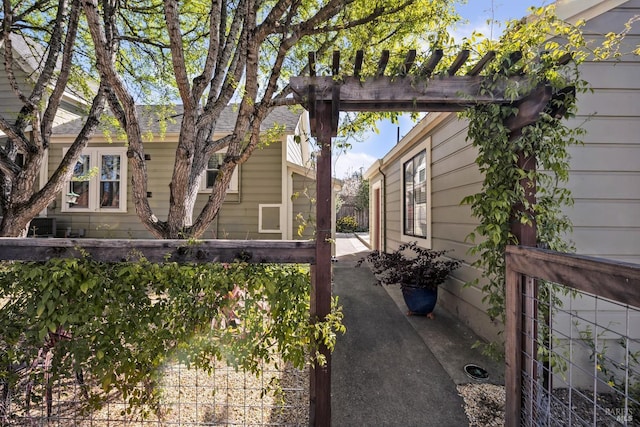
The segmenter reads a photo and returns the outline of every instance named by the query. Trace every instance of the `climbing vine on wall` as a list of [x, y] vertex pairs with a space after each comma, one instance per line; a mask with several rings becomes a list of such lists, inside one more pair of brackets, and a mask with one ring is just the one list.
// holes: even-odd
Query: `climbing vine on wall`
[[[512, 207], [521, 204], [526, 208], [532, 208], [537, 226], [537, 238], [539, 245], [558, 251], [571, 251], [571, 243], [566, 240], [572, 224], [562, 210], [573, 203], [570, 191], [564, 186], [568, 180], [569, 162], [568, 147], [581, 143], [583, 129], [567, 123], [566, 119], [575, 115], [576, 107], [576, 96], [588, 90], [587, 82], [581, 79], [578, 66], [590, 55], [596, 60], [605, 59], [618, 51], [614, 48], [624, 35], [606, 34], [604, 44], [594, 48], [588, 45], [580, 29], [584, 23], [569, 24], [557, 19], [552, 6], [532, 10], [533, 20], [509, 22], [503, 36], [497, 41], [484, 41], [476, 43], [479, 55], [489, 50], [500, 52], [492, 70], [497, 80], [504, 75], [525, 74], [529, 79], [526, 85], [509, 87], [506, 93], [514, 98], [527, 93], [540, 84], [550, 85], [555, 95], [537, 122], [522, 129], [521, 135], [513, 137], [505, 122], [517, 112], [513, 105], [490, 105], [470, 108], [461, 115], [469, 120], [468, 138], [478, 150], [477, 163], [484, 178], [481, 191], [464, 199], [463, 204], [469, 204], [479, 224], [467, 238], [474, 244], [470, 252], [478, 257], [473, 265], [483, 270], [483, 277], [473, 283], [482, 289], [489, 318], [504, 322], [505, 308], [505, 266], [504, 253], [506, 245], [518, 243], [511, 231], [513, 221], [529, 224], [533, 221], [526, 212], [515, 213]], [[537, 184], [536, 203], [530, 207], [520, 181], [527, 176]], [[526, 156], [535, 154], [537, 161], [536, 169], [529, 172], [516, 164], [519, 150]], [[512, 52], [522, 52], [522, 60], [512, 61]]]

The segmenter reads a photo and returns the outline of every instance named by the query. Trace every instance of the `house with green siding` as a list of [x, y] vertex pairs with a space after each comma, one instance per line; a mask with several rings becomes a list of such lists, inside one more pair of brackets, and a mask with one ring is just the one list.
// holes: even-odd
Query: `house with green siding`
[[[313, 233], [315, 174], [311, 143], [308, 137], [308, 114], [302, 110], [295, 111], [286, 107], [278, 107], [273, 110], [261, 125], [264, 132], [275, 127], [282, 131], [256, 149], [249, 160], [236, 168], [220, 212], [203, 237], [207, 239], [297, 239], [310, 238]], [[73, 236], [99, 238], [152, 238], [150, 233], [141, 224], [135, 212], [130, 186], [126, 150], [126, 139], [123, 132], [105, 126], [94, 135], [77, 163], [74, 178], [42, 215], [56, 220], [56, 237]], [[169, 188], [179, 133], [180, 106], [170, 107], [140, 106], [140, 122], [145, 124], [145, 153], [148, 176], [148, 198], [154, 213], [160, 218], [168, 212]], [[76, 119], [55, 127], [44, 175], [52, 173], [82, 126], [82, 119]], [[226, 154], [224, 149], [211, 157], [201, 183], [195, 210], [195, 215], [207, 200], [220, 163]], [[236, 115], [235, 106], [228, 106], [220, 117], [214, 137], [219, 138], [233, 131]]]
[[[262, 124], [261, 130], [269, 135], [248, 161], [236, 168], [222, 208], [203, 238], [238, 239], [307, 239], [313, 236], [315, 224], [315, 172], [313, 142], [310, 138], [308, 113], [299, 108], [279, 107], [273, 110]], [[74, 170], [75, 177], [46, 209], [30, 223], [29, 233], [48, 237], [145, 238], [153, 237], [141, 224], [136, 215], [132, 198], [124, 132], [109, 123], [116, 123], [104, 117], [103, 123], [93, 136]], [[181, 105], [173, 106], [139, 106], [139, 113], [144, 135], [149, 180], [148, 185], [149, 202], [156, 215], [160, 218], [168, 212], [169, 187], [179, 132]], [[83, 113], [89, 104], [83, 95], [68, 87], [56, 114], [52, 139], [39, 173], [39, 186], [43, 187], [83, 125]], [[14, 77], [21, 87], [31, 86], [40, 66], [43, 50], [36, 41], [11, 34], [14, 60], [18, 66], [14, 68]], [[3, 68], [0, 72], [0, 114], [13, 121], [22, 106], [14, 94]], [[210, 157], [207, 170], [202, 180], [194, 214], [201, 209], [207, 198], [218, 167], [224, 156], [224, 149]], [[215, 138], [223, 137], [233, 131], [237, 108], [231, 104], [223, 112], [217, 124]], [[276, 138], [272, 130], [277, 127]], [[0, 144], [4, 137], [0, 131]], [[0, 41], [0, 50], [5, 47]]]

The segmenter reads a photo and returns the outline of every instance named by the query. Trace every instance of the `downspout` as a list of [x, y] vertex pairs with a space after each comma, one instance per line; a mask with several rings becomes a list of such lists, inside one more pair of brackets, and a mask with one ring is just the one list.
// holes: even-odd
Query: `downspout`
[[386, 183], [386, 175], [382, 171], [382, 165], [379, 165], [378, 172], [383, 176], [382, 183], [383, 192], [382, 197], [382, 219], [381, 223], [382, 227], [382, 251], [386, 253], [387, 244], [386, 237], [386, 214], [387, 210], [386, 201], [387, 188]]
[[[382, 170], [382, 163], [378, 168], [378, 172], [383, 176], [382, 183], [383, 192], [382, 197], [382, 219], [381, 223], [382, 227], [382, 251], [386, 253], [387, 249], [387, 245], [386, 234], [387, 226], [386, 222], [387, 212], [386, 197], [387, 193], [386, 176]], [[400, 140], [400, 128], [398, 125], [397, 132], [397, 137], [396, 144], [398, 144]]]

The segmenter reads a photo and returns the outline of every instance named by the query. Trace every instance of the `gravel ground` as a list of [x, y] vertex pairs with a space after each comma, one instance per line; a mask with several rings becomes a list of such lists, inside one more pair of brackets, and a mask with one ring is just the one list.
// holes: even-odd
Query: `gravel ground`
[[[53, 417], [48, 425], [71, 425], [80, 427], [161, 426], [208, 425], [225, 426], [254, 426], [261, 425], [284, 426], [308, 426], [308, 414], [309, 396], [308, 391], [309, 375], [307, 370], [302, 371], [288, 367], [280, 371], [275, 370], [273, 365], [264, 367], [265, 376], [261, 377], [236, 371], [219, 362], [211, 376], [203, 371], [190, 370], [180, 365], [170, 365], [164, 370], [160, 413], [150, 413], [144, 420], [138, 413], [128, 414], [127, 407], [119, 397], [113, 396], [102, 410], [87, 414], [80, 413], [77, 403], [81, 399], [77, 384], [71, 382], [65, 387], [54, 389]], [[31, 406], [30, 417], [14, 420], [12, 425], [31, 426], [46, 424], [44, 405], [40, 403]], [[273, 376], [280, 380], [281, 394], [275, 394], [268, 384]]]
[[[636, 414], [633, 408], [624, 409], [624, 403], [621, 398], [609, 393], [599, 393], [596, 397], [595, 406], [593, 400], [593, 392], [587, 390], [573, 389], [570, 397], [568, 388], [553, 389], [551, 403], [546, 399], [542, 399], [536, 410], [540, 418], [544, 420], [540, 425], [615, 426], [640, 426], [640, 414]], [[463, 397], [465, 405], [465, 411], [470, 422], [470, 427], [481, 427], [504, 426], [506, 392], [504, 386], [488, 384], [468, 384], [458, 386], [458, 392]]]
[[[144, 420], [138, 415], [126, 415], [127, 407], [116, 396], [100, 411], [89, 414], [79, 413], [76, 403], [81, 397], [75, 382], [54, 391], [53, 425], [64, 425], [101, 427], [110, 426], [178, 426], [192, 425], [247, 426], [269, 425], [274, 426], [308, 426], [309, 376], [308, 370], [302, 371], [290, 368], [277, 372], [273, 366], [265, 367], [266, 376], [260, 377], [235, 371], [220, 363], [211, 375], [200, 371], [190, 370], [178, 364], [165, 367], [162, 385], [162, 406], [159, 414], [154, 413]], [[504, 426], [505, 402], [506, 396], [504, 386], [484, 383], [474, 383], [457, 386], [458, 392], [463, 398], [470, 427]], [[555, 389], [550, 403], [543, 399], [536, 410], [540, 417], [549, 417], [550, 425], [593, 425], [594, 419], [593, 393], [583, 390], [573, 389], [570, 397], [567, 389]], [[597, 426], [640, 425], [640, 418], [632, 410], [625, 413], [623, 402], [611, 394], [602, 393], [597, 396], [595, 416]], [[32, 405], [29, 418], [15, 421], [12, 425], [29, 426], [41, 425], [45, 422], [43, 402]], [[275, 377], [280, 379], [282, 394], [278, 396], [267, 391], [270, 378]]]
[[[160, 425], [238, 425], [242, 426], [265, 425], [280, 425], [295, 426], [308, 424], [308, 374], [289, 367], [281, 372], [275, 370], [273, 366], [265, 367], [265, 377], [258, 377], [247, 373], [237, 372], [220, 363], [210, 376], [201, 371], [189, 370], [177, 365], [166, 368], [163, 382], [162, 413], [161, 417], [151, 416], [149, 421], [153, 423], [160, 422]], [[278, 396], [267, 389], [272, 376], [280, 379], [282, 395]], [[121, 421], [110, 425], [129, 425]], [[96, 426], [95, 421], [89, 425]]]
[[504, 426], [505, 402], [506, 397], [504, 385], [482, 384], [471, 384], [461, 385], [457, 387], [459, 393], [463, 398], [465, 405], [465, 411], [468, 418], [470, 427], [485, 427]]

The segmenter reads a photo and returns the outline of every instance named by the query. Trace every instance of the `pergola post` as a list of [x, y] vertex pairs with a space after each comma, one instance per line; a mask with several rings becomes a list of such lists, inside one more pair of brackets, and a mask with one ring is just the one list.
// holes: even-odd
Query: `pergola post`
[[[311, 312], [312, 321], [322, 321], [331, 311], [331, 234], [332, 226], [331, 222], [332, 196], [331, 149], [332, 127], [332, 103], [323, 102], [316, 104], [317, 127], [316, 132], [317, 141], [321, 149], [316, 162], [316, 263], [312, 271]], [[318, 427], [331, 425], [331, 353], [321, 342], [318, 349], [327, 362], [322, 366], [316, 362], [311, 370], [310, 387], [310, 425]]]
[[[505, 383], [507, 395], [513, 400], [505, 414], [505, 426], [519, 426], [522, 407], [523, 386], [528, 388], [527, 395], [531, 397], [536, 393], [535, 386], [538, 373], [536, 361], [537, 352], [536, 339], [538, 331], [537, 324], [537, 287], [534, 279], [523, 276], [515, 281], [513, 277], [507, 277], [507, 285], [516, 289], [507, 289], [507, 297], [513, 309], [507, 311], [505, 322], [505, 334], [509, 341], [505, 349], [506, 368], [505, 373]], [[537, 247], [537, 235], [535, 215], [533, 207], [536, 202], [536, 181], [526, 177], [520, 180], [520, 185], [525, 193], [526, 205], [522, 203], [516, 204], [513, 209], [511, 231], [520, 246]], [[535, 172], [537, 160], [535, 154], [527, 155], [521, 151], [518, 154], [517, 166], [526, 173]], [[510, 137], [510, 142], [514, 141], [523, 134], [519, 128], [512, 131]], [[530, 382], [524, 385], [522, 371], [526, 372]], [[523, 223], [519, 218], [524, 215], [530, 219], [530, 223]], [[535, 398], [528, 398], [529, 403], [535, 402]], [[529, 407], [527, 412], [531, 415], [533, 408]]]

